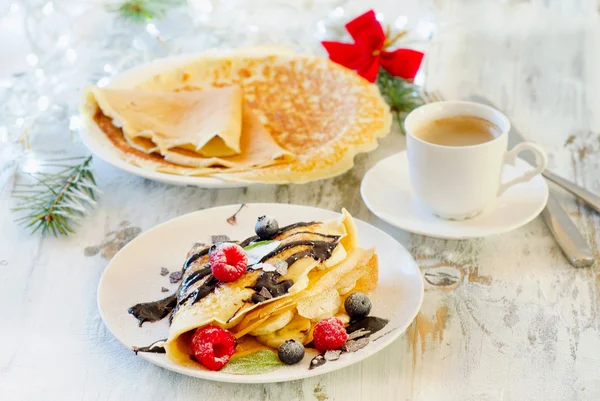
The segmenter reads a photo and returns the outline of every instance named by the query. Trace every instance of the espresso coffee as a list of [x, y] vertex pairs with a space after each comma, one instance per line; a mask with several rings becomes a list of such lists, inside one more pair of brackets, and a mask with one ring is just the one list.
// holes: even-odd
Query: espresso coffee
[[426, 123], [415, 130], [414, 135], [424, 141], [434, 144], [446, 146], [467, 146], [481, 144], [492, 140], [501, 135], [499, 127], [487, 120], [478, 117], [470, 116], [457, 116], [434, 120]]

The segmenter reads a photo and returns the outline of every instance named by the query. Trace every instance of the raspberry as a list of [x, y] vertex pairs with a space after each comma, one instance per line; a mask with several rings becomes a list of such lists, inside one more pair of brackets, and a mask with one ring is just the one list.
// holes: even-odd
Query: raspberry
[[211, 370], [219, 370], [227, 364], [235, 351], [236, 341], [233, 335], [228, 331], [222, 328], [215, 326], [207, 326], [200, 329], [197, 329], [192, 338], [191, 343], [191, 348], [195, 357], [202, 365]]
[[315, 347], [321, 352], [338, 349], [344, 345], [348, 337], [342, 321], [334, 317], [323, 319], [314, 326], [313, 339]]
[[212, 269], [213, 276], [220, 281], [225, 282], [235, 281], [246, 272], [247, 264], [247, 256], [243, 248], [234, 243], [222, 243], [212, 250], [209, 258]]

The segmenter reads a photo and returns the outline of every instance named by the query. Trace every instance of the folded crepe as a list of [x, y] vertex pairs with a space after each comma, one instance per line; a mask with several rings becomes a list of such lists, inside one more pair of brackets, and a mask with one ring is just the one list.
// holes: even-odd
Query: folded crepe
[[204, 157], [186, 149], [178, 148], [173, 148], [161, 152], [165, 160], [179, 165], [193, 167], [202, 167], [218, 165], [226, 167], [239, 169], [268, 166], [276, 162], [291, 161], [295, 157], [292, 153], [279, 146], [261, 123], [248, 104], [244, 101], [242, 109], [242, 113], [240, 143], [240, 153], [229, 157], [209, 158]]
[[[286, 162], [293, 159], [294, 155], [280, 146], [267, 131], [249, 105], [241, 100], [238, 86], [180, 92], [153, 92], [136, 89], [105, 89], [94, 87], [87, 91], [82, 113], [86, 118], [89, 126], [99, 128], [113, 145], [120, 150], [123, 158], [131, 163], [147, 169], [175, 174], [190, 175], [206, 175], [227, 171], [241, 171]], [[230, 156], [207, 156], [218, 153], [230, 153], [234, 147], [237, 154]]]
[[104, 114], [109, 117], [122, 128], [125, 137], [131, 146], [146, 153], [172, 151], [186, 151], [201, 157], [221, 157], [241, 154], [240, 141], [242, 118], [241, 90], [239, 86], [233, 85], [220, 88], [214, 88], [198, 91], [174, 92], [152, 92], [136, 89], [91, 88], [95, 99]]
[[[211, 276], [208, 262], [208, 247], [198, 246], [189, 252], [181, 288], [178, 290], [175, 310], [171, 313], [172, 323], [164, 346], [167, 356], [176, 363], [189, 366], [199, 366], [190, 357], [192, 353], [190, 346], [191, 337], [196, 329], [211, 324], [227, 328], [239, 339], [237, 352], [250, 353], [255, 344], [275, 348], [284, 341], [293, 338], [305, 344], [312, 340], [312, 330], [317, 321], [325, 316], [345, 315], [342, 308], [344, 298], [353, 288], [367, 291], [373, 288], [377, 279], [377, 261], [373, 250], [364, 250], [358, 247], [356, 228], [351, 216], [344, 209], [342, 218], [321, 222], [300, 223], [281, 228], [275, 239], [280, 242], [274, 250], [266, 253], [261, 263], [276, 265], [287, 260], [288, 267], [284, 274], [259, 270], [250, 270], [235, 282], [219, 283]], [[272, 297], [260, 297], [264, 292], [257, 287], [270, 288]], [[240, 245], [247, 246], [258, 239], [252, 236]]]
[[191, 91], [212, 86], [238, 85], [242, 88], [244, 99], [250, 106], [276, 142], [296, 156], [290, 163], [272, 165], [264, 168], [240, 171], [224, 171], [216, 177], [230, 181], [281, 183], [302, 183], [335, 176], [352, 168], [354, 156], [358, 153], [372, 150], [377, 147], [377, 139], [388, 134], [392, 121], [389, 107], [382, 97], [377, 87], [350, 70], [325, 58], [299, 54], [243, 55], [235, 52], [231, 55], [199, 57], [196, 61], [165, 71], [138, 86], [148, 91]]

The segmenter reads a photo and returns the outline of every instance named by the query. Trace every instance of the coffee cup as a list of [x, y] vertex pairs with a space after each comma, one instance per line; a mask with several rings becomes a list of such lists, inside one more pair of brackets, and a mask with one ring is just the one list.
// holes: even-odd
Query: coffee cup
[[[459, 220], [471, 218], [495, 206], [499, 197], [513, 185], [528, 181], [545, 170], [547, 163], [547, 155], [540, 146], [530, 142], [524, 142], [507, 151], [510, 123], [507, 117], [496, 109], [476, 103], [463, 101], [444, 101], [432, 103], [416, 108], [406, 117], [404, 125], [407, 137], [407, 148], [409, 175], [412, 189], [419, 200], [430, 212], [444, 219]], [[520, 176], [506, 182], [501, 182], [503, 170], [506, 164], [514, 165], [519, 153], [530, 150], [535, 154], [536, 165]], [[491, 136], [486, 140], [477, 128], [486, 129]], [[428, 126], [434, 131], [428, 132], [436, 135], [427, 135]], [[453, 125], [453, 121], [464, 123]]]

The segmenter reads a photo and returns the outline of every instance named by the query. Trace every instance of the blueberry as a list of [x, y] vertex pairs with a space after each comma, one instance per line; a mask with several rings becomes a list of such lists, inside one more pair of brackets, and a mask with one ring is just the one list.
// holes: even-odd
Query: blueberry
[[279, 229], [278, 222], [272, 217], [267, 215], [258, 217], [255, 227], [255, 231], [258, 236], [261, 240], [267, 240], [273, 238], [277, 233]]
[[372, 305], [370, 300], [364, 293], [360, 292], [354, 292], [347, 297], [345, 301], [344, 305], [346, 312], [353, 320], [360, 319], [366, 317], [370, 313]]
[[302, 360], [305, 354], [305, 350], [303, 345], [299, 342], [295, 340], [287, 340], [280, 345], [278, 349], [278, 356], [281, 361], [285, 364], [290, 365], [296, 364]]

